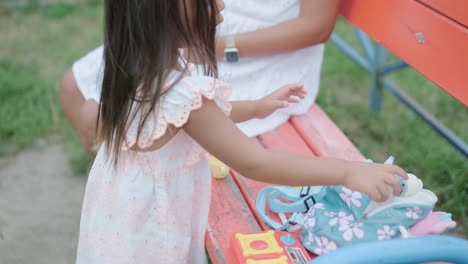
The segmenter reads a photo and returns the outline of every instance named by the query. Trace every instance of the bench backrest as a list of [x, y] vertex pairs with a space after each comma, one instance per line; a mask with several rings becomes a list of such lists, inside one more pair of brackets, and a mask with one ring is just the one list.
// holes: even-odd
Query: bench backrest
[[340, 14], [353, 24], [407, 63], [420, 72], [465, 105], [468, 105], [468, 1], [463, 0], [351, 0], [342, 0]]

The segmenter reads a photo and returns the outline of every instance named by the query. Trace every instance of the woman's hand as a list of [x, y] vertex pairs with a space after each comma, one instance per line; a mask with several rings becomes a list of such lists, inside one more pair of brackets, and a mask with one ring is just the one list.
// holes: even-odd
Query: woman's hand
[[283, 86], [276, 91], [256, 101], [256, 117], [262, 119], [267, 117], [277, 110], [279, 109], [288, 107], [289, 103], [297, 103], [306, 96], [306, 91], [303, 85], [299, 84], [288, 84]]

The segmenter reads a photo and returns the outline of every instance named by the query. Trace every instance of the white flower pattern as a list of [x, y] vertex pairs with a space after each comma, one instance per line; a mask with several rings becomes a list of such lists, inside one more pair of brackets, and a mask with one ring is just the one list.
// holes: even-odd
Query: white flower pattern
[[308, 245], [312, 244], [314, 241], [314, 236], [312, 232], [308, 229], [307, 230], [308, 233], [305, 244]]
[[316, 221], [315, 217], [307, 217], [304, 222], [304, 227], [308, 229], [313, 229], [311, 228], [315, 227]]
[[337, 249], [337, 246], [335, 242], [334, 241], [330, 241], [327, 237], [322, 236], [318, 237], [315, 237], [315, 241], [317, 246], [312, 252], [318, 255], [326, 254]]
[[325, 212], [324, 215], [330, 217], [332, 217], [336, 216], [336, 212], [335, 212], [329, 211], [331, 212]]
[[346, 241], [351, 241], [355, 235], [358, 239], [362, 239], [364, 236], [364, 232], [361, 228], [363, 225], [362, 221], [357, 223], [342, 225], [340, 225], [339, 229], [342, 233], [343, 231], [343, 239]]
[[350, 190], [350, 189], [343, 187], [342, 188], [342, 192], [341, 190], [340, 196], [346, 203], [349, 208], [351, 208], [351, 204], [352, 204], [357, 207], [361, 207], [361, 203], [360, 199], [362, 198], [362, 193]]
[[407, 209], [406, 216], [409, 218], [411, 218], [415, 220], [416, 219], [418, 219], [420, 214], [422, 214], [422, 210], [418, 207], [415, 207], [411, 208], [407, 208], [406, 211]]
[[344, 212], [339, 212], [337, 217], [330, 219], [328, 223], [330, 226], [334, 226], [338, 224], [341, 226], [346, 225], [350, 224], [348, 223], [354, 220], [354, 216], [352, 215], [348, 215]]
[[325, 207], [323, 203], [317, 203], [313, 205], [312, 205], [306, 215], [309, 216], [314, 216], [315, 214], [315, 210], [317, 209], [321, 209], [321, 210], [325, 209]]
[[391, 229], [389, 225], [385, 225], [384, 227], [383, 225], [383, 229], [378, 229], [377, 232], [377, 239], [380, 240], [388, 240], [392, 238], [395, 234], [396, 233], [395, 231]]

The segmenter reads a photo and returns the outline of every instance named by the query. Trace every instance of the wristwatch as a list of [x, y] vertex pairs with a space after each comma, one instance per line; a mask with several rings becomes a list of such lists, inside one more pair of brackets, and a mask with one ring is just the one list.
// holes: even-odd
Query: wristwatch
[[235, 39], [235, 35], [229, 35], [225, 36], [225, 48], [224, 53], [225, 57], [225, 61], [230, 62], [237, 62], [239, 58], [238, 53], [238, 49], [236, 48]]

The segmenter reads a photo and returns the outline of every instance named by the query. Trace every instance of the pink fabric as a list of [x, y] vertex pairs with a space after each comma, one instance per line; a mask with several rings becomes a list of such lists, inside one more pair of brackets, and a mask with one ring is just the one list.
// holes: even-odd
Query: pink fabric
[[451, 214], [443, 212], [431, 212], [423, 219], [414, 225], [410, 229], [410, 235], [413, 236], [431, 235], [437, 234], [441, 234], [448, 229], [453, 228], [457, 225], [451, 218]]

